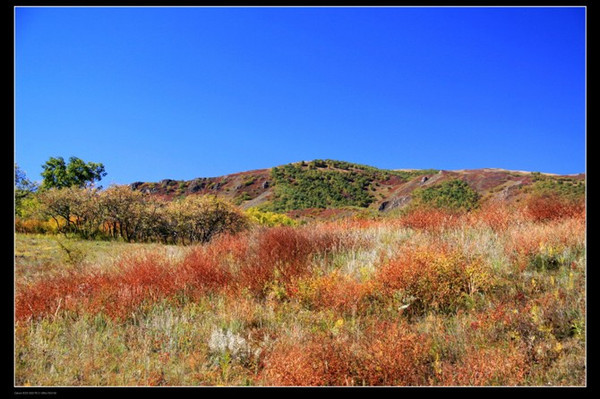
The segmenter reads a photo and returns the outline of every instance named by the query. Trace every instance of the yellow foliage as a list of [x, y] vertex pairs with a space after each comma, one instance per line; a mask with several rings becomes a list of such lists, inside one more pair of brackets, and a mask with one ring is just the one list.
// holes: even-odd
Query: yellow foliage
[[286, 215], [273, 212], [266, 211], [262, 211], [255, 208], [250, 208], [245, 211], [246, 214], [252, 222], [264, 226], [272, 227], [277, 226], [294, 226], [298, 223]]
[[57, 234], [59, 226], [61, 228], [65, 226], [66, 222], [63, 220], [58, 219], [58, 224], [53, 220], [25, 219], [17, 217], [15, 219], [15, 231], [21, 233], [46, 234]]

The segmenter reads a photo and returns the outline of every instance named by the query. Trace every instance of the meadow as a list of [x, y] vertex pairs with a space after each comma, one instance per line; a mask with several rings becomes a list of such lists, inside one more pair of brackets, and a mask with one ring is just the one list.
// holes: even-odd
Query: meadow
[[586, 222], [584, 209], [558, 208], [549, 202], [535, 204], [488, 203], [470, 212], [453, 212], [441, 209], [417, 209], [381, 218], [349, 218], [291, 226], [253, 226], [236, 234], [222, 234], [205, 243], [187, 245], [88, 240], [60, 235], [15, 234], [15, 386], [315, 386], [586, 386]]

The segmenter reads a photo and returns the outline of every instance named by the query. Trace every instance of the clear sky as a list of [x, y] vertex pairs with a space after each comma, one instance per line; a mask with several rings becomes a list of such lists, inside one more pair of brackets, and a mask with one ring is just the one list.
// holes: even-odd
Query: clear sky
[[40, 180], [41, 165], [51, 156], [76, 156], [86, 161], [103, 162], [108, 173], [102, 184], [208, 177], [320, 158], [337, 159], [391, 169], [409, 168], [470, 169], [489, 167], [567, 174], [585, 172], [585, 8], [288, 8], [41, 8], [15, 8], [15, 160], [31, 180]]

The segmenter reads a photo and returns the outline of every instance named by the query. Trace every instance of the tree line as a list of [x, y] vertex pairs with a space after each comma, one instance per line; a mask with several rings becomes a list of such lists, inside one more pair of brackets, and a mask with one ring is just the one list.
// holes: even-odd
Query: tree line
[[248, 227], [247, 217], [231, 204], [214, 196], [190, 196], [172, 201], [167, 201], [133, 190], [129, 186], [115, 185], [104, 190], [86, 187], [69, 187], [60, 189], [54, 188], [42, 191], [36, 194], [35, 203], [26, 214], [26, 218], [52, 221], [55, 231], [67, 235], [76, 235], [86, 239], [106, 238], [113, 239], [121, 239], [127, 242], [154, 242], [186, 244], [207, 242], [220, 233], [236, 233]]
[[101, 180], [106, 174], [103, 164], [83, 161], [72, 156], [67, 164], [62, 157], [52, 158], [43, 165], [42, 182], [39, 186], [28, 179], [23, 171], [15, 163], [15, 202], [16, 230], [25, 232], [32, 229], [26, 223], [47, 226], [49, 220], [52, 231], [68, 235], [76, 235], [86, 239], [102, 238], [119, 239], [129, 242], [154, 242], [187, 244], [207, 242], [220, 233], [235, 233], [248, 227], [248, 217], [229, 203], [214, 196], [190, 196], [174, 201], [167, 201], [132, 189], [128, 186], [114, 185], [107, 188], [95, 187], [94, 183]]

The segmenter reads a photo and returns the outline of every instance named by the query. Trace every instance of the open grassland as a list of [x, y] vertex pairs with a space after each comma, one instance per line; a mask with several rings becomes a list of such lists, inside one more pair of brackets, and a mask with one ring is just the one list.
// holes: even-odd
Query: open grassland
[[52, 236], [16, 235], [15, 271], [15, 384], [20, 386], [275, 385], [385, 385], [392, 386], [563, 385], [586, 385], [586, 275], [585, 217], [583, 211], [544, 213], [544, 209], [508, 207], [499, 203], [461, 214], [424, 209], [380, 220], [345, 220], [294, 227], [259, 227], [232, 236], [222, 235], [203, 245], [185, 246], [74, 240]]

